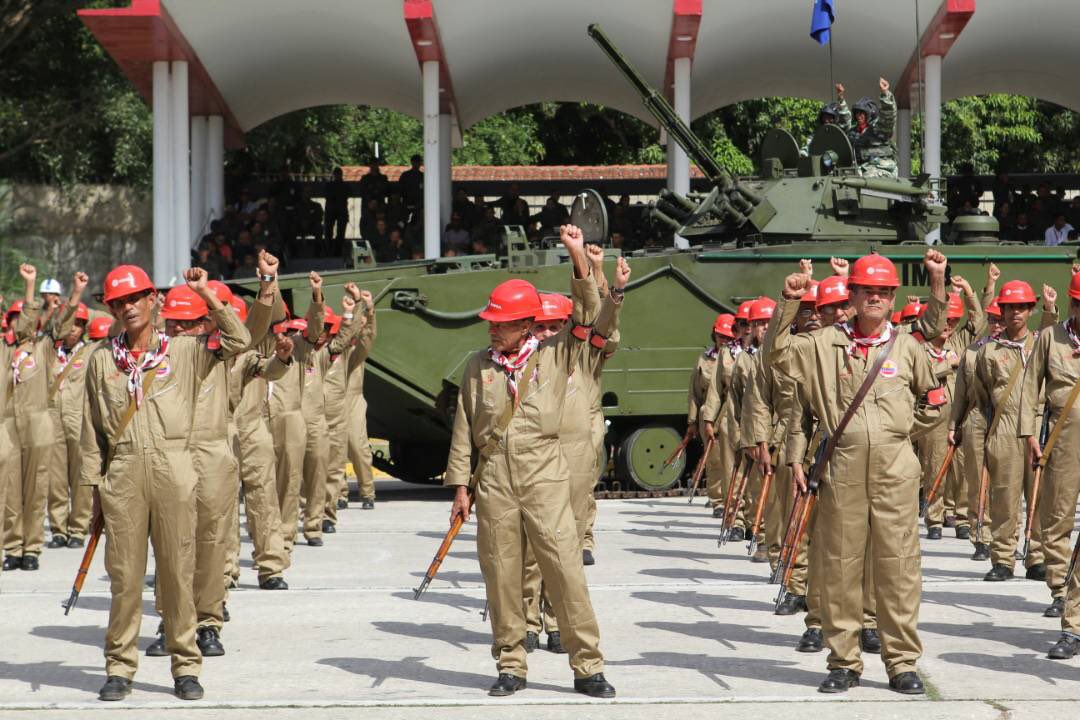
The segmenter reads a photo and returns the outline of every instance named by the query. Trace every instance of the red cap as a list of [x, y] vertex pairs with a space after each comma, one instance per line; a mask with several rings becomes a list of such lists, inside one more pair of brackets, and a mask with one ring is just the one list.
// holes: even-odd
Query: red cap
[[902, 319], [902, 315], [900, 311], [895, 311], [891, 317], [891, 322], [895, 325], [900, 323]]
[[88, 322], [90, 318], [89, 313], [88, 307], [83, 303], [79, 303], [76, 310], [74, 319], [77, 321], [80, 320]]
[[247, 321], [248, 309], [247, 305], [243, 299], [237, 295], [233, 295], [229, 302], [229, 303], [235, 311], [241, 322]]
[[735, 336], [733, 328], [735, 316], [729, 313], [722, 313], [717, 316], [714, 322], [713, 328], [713, 332], [733, 340]]
[[1080, 300], [1080, 272], [1073, 274], [1070, 283], [1068, 294], [1071, 299]]
[[995, 298], [991, 302], [986, 309], [987, 315], [1000, 318], [1002, 314], [997, 298]]
[[209, 310], [207, 304], [202, 298], [186, 285], [182, 285], [171, 288], [167, 293], [161, 315], [167, 320], [197, 320], [209, 315]]
[[573, 309], [573, 301], [569, 298], [560, 294], [541, 294], [540, 297], [542, 308], [541, 312], [535, 318], [535, 322], [549, 322], [559, 320], [567, 320], [571, 317]]
[[91, 340], [98, 340], [108, 337], [109, 331], [114, 321], [112, 317], [102, 316], [94, 319], [89, 323], [87, 331], [88, 335]]
[[1002, 287], [999, 295], [997, 301], [999, 305], [1014, 304], [1035, 304], [1037, 300], [1032, 288], [1026, 281], [1014, 280], [1005, 283]]
[[148, 275], [143, 269], [133, 265], [121, 265], [110, 271], [106, 276], [104, 282], [104, 302], [109, 303], [115, 300], [132, 294], [155, 289]]
[[832, 304], [849, 301], [849, 295], [847, 279], [839, 275], [833, 275], [820, 282], [817, 289], [817, 298], [816, 307], [819, 308]]
[[898, 288], [900, 284], [895, 266], [889, 259], [877, 254], [871, 254], [862, 257], [855, 261], [848, 281], [849, 285], [857, 285], [873, 287]]
[[806, 292], [800, 300], [801, 303], [812, 304], [816, 307], [818, 296], [818, 290], [821, 283], [812, 279], [810, 285]]
[[493, 322], [507, 322], [529, 318], [534, 318], [542, 313], [542, 305], [539, 294], [533, 285], [527, 281], [519, 279], [512, 279], [501, 283], [493, 289], [490, 295], [487, 307], [478, 314], [481, 319]]
[[902, 321], [905, 321], [919, 317], [924, 306], [919, 301], [912, 303], [908, 303], [904, 305], [901, 311], [901, 317]]
[[207, 283], [208, 288], [212, 290], [222, 304], [226, 305], [230, 304], [233, 294], [226, 284], [218, 280], [209, 280]]
[[740, 304], [735, 315], [735, 320], [743, 320], [750, 321], [750, 309], [755, 300], [747, 300]]
[[964, 303], [960, 296], [956, 293], [948, 293], [948, 310], [947, 319], [959, 319], [964, 317], [966, 310]]
[[777, 303], [768, 297], [760, 297], [750, 306], [750, 320], [751, 322], [771, 319]]

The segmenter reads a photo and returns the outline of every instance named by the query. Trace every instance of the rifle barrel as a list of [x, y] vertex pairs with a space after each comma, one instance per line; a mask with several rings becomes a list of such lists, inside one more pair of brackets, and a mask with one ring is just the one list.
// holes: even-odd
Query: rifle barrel
[[441, 543], [422, 580], [418, 588], [414, 589], [414, 599], [419, 599], [420, 597], [433, 580], [448, 552], [453, 541], [460, 530], [464, 521], [463, 517], [459, 515], [454, 521]]

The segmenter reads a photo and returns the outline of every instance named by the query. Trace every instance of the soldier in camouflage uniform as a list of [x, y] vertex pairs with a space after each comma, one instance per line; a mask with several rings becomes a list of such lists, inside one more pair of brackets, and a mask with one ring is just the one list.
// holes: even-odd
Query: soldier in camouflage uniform
[[857, 101], [849, 114], [845, 104], [840, 105], [840, 125], [847, 130], [861, 173], [865, 177], [898, 177], [897, 152], [892, 139], [895, 130], [896, 110], [895, 98], [889, 89], [888, 81], [879, 78], [880, 97], [877, 103], [866, 97]]

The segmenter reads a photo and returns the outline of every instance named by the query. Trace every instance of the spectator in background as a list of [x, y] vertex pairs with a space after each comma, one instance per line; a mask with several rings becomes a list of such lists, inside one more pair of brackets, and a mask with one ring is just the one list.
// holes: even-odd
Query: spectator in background
[[1067, 222], [1075, 228], [1080, 227], [1080, 195], [1078, 195], [1073, 197], [1066, 214]]
[[400, 175], [398, 186], [405, 208], [410, 214], [415, 212], [423, 206], [423, 173], [420, 168], [422, 160], [421, 155], [413, 155], [410, 160], [411, 167]]
[[[511, 183], [507, 194], [500, 198], [497, 204], [501, 211], [501, 220], [504, 225], [525, 225], [528, 221], [529, 214], [527, 205], [520, 196], [520, 188], [518, 183]], [[522, 205], [524, 205], [524, 214], [522, 214]]]
[[366, 239], [374, 233], [376, 220], [381, 216], [385, 217], [384, 209], [380, 200], [376, 198], [369, 198], [364, 200], [361, 211], [360, 227], [361, 235]]
[[236, 272], [236, 277], [245, 278], [250, 278], [256, 276], [257, 264], [257, 260], [255, 252], [246, 252], [242, 257], [241, 263]]
[[197, 256], [193, 266], [199, 268], [206, 270], [209, 279], [221, 280], [225, 279], [222, 273], [220, 260], [215, 250], [210, 243], [201, 243], [198, 248], [197, 252]]
[[376, 259], [380, 262], [396, 262], [411, 259], [412, 252], [405, 240], [402, 232], [399, 228], [394, 228], [389, 231], [388, 239], [385, 246], [380, 252], [376, 250]]
[[359, 195], [366, 200], [375, 199], [382, 205], [388, 192], [389, 181], [386, 176], [381, 172], [380, 168], [381, 162], [376, 158], [369, 163], [368, 172], [360, 179], [359, 186]]
[[343, 180], [343, 170], [338, 167], [333, 170], [332, 179], [325, 187], [325, 226], [323, 236], [324, 240], [323, 249], [324, 254], [337, 254], [344, 247], [346, 230], [349, 218], [348, 208], [349, 192], [348, 186]]
[[1048, 246], [1057, 246], [1068, 240], [1069, 233], [1073, 231], [1073, 227], [1067, 223], [1065, 214], [1060, 212], [1055, 215], [1053, 224], [1045, 230], [1044, 237], [1044, 243]]
[[1008, 201], [995, 205], [994, 216], [999, 224], [999, 237], [1008, 239], [1011, 236], [1014, 228], [1014, 220], [1011, 210], [1012, 206]]
[[541, 234], [546, 235], [557, 235], [560, 227], [569, 222], [570, 214], [568, 209], [559, 202], [559, 197], [556, 193], [547, 198], [544, 206], [535, 218], [539, 220]]
[[502, 233], [502, 225], [496, 217], [494, 208], [490, 206], [485, 206], [483, 215], [473, 226], [470, 231], [473, 238], [480, 240], [487, 248], [496, 248]]
[[1017, 215], [1015, 224], [1012, 229], [1012, 236], [1006, 239], [1022, 242], [1029, 243], [1035, 242], [1042, 239], [1041, 234], [1029, 222], [1028, 213], [1022, 212]]
[[1008, 172], [1000, 170], [996, 176], [992, 186], [992, 193], [994, 201], [994, 208], [993, 213], [995, 217], [1001, 217], [999, 210], [1002, 205], [1014, 206], [1014, 201], [1015, 193], [1010, 184]]
[[[461, 215], [464, 227], [471, 230], [480, 220], [482, 216], [478, 211], [479, 205], [470, 201], [464, 189], [458, 188], [454, 193], [452, 203], [452, 212], [457, 212]], [[482, 202], [478, 197], [478, 202]]]
[[622, 232], [616, 230], [612, 230], [610, 238], [611, 246], [617, 249], [623, 249], [625, 240]]
[[483, 240], [483, 239], [474, 237], [472, 240], [470, 251], [472, 255], [481, 255], [490, 253], [490, 250]]
[[980, 181], [975, 177], [973, 164], [965, 161], [961, 166], [961, 175], [955, 182], [949, 184], [950, 189], [955, 188], [956, 207], [963, 207], [965, 202], [969, 202], [974, 209], [978, 207], [983, 191]]
[[460, 213], [452, 212], [450, 223], [445, 227], [442, 240], [444, 254], [449, 255], [450, 251], [455, 255], [461, 255], [467, 253], [471, 246], [471, 237], [469, 232], [463, 225]]
[[390, 228], [384, 217], [380, 216], [375, 221], [374, 226], [370, 235], [364, 237], [370, 244], [378, 259], [380, 254], [388, 251], [390, 243]]

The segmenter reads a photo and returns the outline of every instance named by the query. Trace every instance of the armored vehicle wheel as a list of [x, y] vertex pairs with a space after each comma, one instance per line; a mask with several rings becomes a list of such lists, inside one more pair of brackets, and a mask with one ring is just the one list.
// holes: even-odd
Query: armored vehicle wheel
[[666, 425], [655, 424], [644, 426], [633, 431], [620, 442], [615, 463], [615, 473], [618, 480], [626, 486], [631, 482], [644, 490], [654, 492], [664, 490], [673, 486], [682, 475], [685, 468], [685, 454], [669, 467], [663, 469], [663, 463], [680, 444], [681, 436], [676, 430]]
[[398, 479], [417, 484], [440, 484], [441, 480], [438, 476], [442, 475], [445, 470], [447, 454], [446, 448], [435, 445], [391, 441], [390, 446], [390, 455], [392, 463], [391, 474], [395, 475]]

